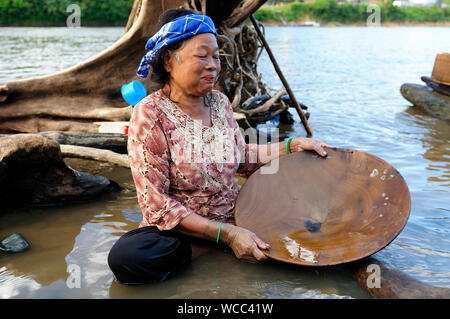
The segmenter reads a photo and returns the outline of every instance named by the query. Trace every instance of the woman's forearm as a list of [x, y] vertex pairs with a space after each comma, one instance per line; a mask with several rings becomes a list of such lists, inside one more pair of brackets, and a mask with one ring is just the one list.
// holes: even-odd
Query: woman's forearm
[[258, 163], [259, 165], [263, 165], [277, 158], [279, 158], [285, 155], [286, 155], [286, 141], [282, 141], [282, 142], [271, 144], [259, 144], [258, 147]]
[[175, 230], [186, 235], [190, 236], [209, 240], [216, 241], [219, 233], [219, 226], [220, 228], [220, 232], [219, 241], [228, 244], [229, 240], [230, 232], [233, 226], [233, 225], [227, 223], [223, 223], [220, 226], [220, 222], [210, 220], [194, 213], [192, 213], [182, 220], [175, 228]]
[[[208, 220], [208, 219], [193, 213], [182, 220], [175, 229], [178, 232], [191, 236], [215, 241], [218, 239], [230, 247], [238, 258], [254, 262], [263, 260], [268, 258], [261, 251], [261, 249], [269, 249], [270, 245], [262, 240], [254, 233], [246, 229], [226, 223], [219, 224], [220, 222]], [[219, 232], [219, 226], [220, 228], [220, 235]]]
[[286, 145], [288, 140], [277, 143], [271, 144], [264, 144], [258, 145], [258, 164], [263, 165], [277, 158], [280, 158], [287, 155], [287, 154], [302, 151], [309, 150], [317, 152], [320, 156], [324, 157], [328, 155], [324, 148], [332, 146], [317, 140], [310, 138], [294, 138], [290, 140], [289, 146]]

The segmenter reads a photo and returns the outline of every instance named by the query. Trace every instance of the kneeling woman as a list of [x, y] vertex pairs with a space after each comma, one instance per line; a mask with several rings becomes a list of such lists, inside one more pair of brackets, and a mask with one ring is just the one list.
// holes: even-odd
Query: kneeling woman
[[149, 95], [135, 106], [130, 121], [128, 152], [139, 204], [142, 210], [143, 218], [139, 228], [125, 234], [113, 245], [108, 258], [108, 263], [118, 282], [126, 284], [140, 284], [165, 279], [192, 259], [191, 242], [196, 238], [220, 242], [229, 246], [238, 258], [256, 262], [268, 258], [261, 252], [270, 246], [249, 230], [234, 225], [233, 211], [239, 188], [234, 178], [235, 174], [247, 177], [261, 166], [289, 151], [315, 150], [320, 156], [326, 156], [325, 143], [306, 138], [293, 138], [287, 147], [285, 142], [264, 145], [246, 144], [233, 115], [231, 104], [225, 95], [213, 89], [220, 70], [219, 50], [217, 44], [215, 26], [210, 18], [184, 9], [172, 9], [165, 12], [161, 18], [159, 31], [148, 41], [146, 47], [147, 53], [142, 60], [137, 74], [145, 79], [152, 67], [151, 79], [161, 85], [161, 89]]

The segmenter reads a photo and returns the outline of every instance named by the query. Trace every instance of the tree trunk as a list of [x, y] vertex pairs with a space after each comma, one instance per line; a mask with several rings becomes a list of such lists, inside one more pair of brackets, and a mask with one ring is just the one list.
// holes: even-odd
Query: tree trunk
[[128, 136], [123, 134], [117, 133], [100, 133], [78, 132], [59, 132], [56, 131], [52, 132], [45, 132], [39, 133], [45, 136], [59, 143], [59, 144], [72, 145], [96, 148], [110, 150], [118, 153], [125, 154], [127, 153], [127, 146]]

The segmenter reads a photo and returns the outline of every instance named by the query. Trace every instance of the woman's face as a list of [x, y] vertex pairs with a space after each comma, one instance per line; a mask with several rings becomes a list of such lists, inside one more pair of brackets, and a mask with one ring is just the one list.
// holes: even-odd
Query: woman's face
[[194, 96], [204, 96], [213, 89], [215, 83], [220, 70], [220, 66], [219, 51], [216, 38], [213, 34], [209, 33], [200, 34], [188, 39], [182, 47], [178, 51], [169, 53], [165, 65], [166, 69], [170, 74], [170, 82], [171, 88], [175, 87], [177, 89], [182, 90], [184, 94]]

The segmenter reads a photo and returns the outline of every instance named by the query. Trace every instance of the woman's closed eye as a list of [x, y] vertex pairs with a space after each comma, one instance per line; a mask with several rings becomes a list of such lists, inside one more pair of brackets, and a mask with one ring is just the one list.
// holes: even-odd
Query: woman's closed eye
[[[208, 55], [198, 54], [197, 55], [193, 55], [196, 57], [201, 59], [205, 59], [209, 56]], [[216, 54], [212, 56], [215, 60], [219, 60], [220, 58], [221, 57], [217, 54]]]

